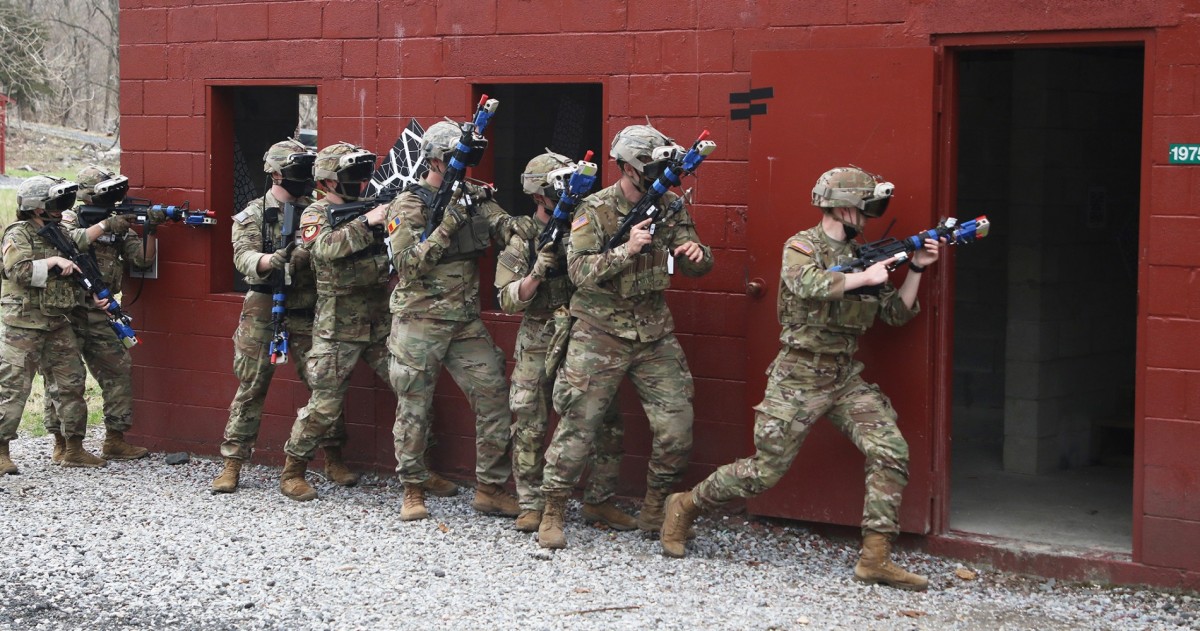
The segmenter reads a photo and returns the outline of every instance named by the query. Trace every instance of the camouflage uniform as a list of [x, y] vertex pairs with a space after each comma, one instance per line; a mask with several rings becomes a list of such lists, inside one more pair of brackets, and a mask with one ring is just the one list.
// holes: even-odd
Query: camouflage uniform
[[[664, 492], [677, 482], [685, 469], [692, 444], [693, 384], [684, 354], [673, 333], [674, 324], [663, 293], [671, 280], [666, 266], [672, 251], [686, 241], [700, 242], [692, 220], [685, 207], [658, 226], [651, 242], [638, 255], [630, 255], [625, 244], [603, 253], [601, 249], [633, 206], [622, 194], [619, 182], [586, 198], [575, 213], [568, 250], [568, 275], [577, 288], [570, 302], [571, 315], [578, 319], [572, 329], [568, 349], [553, 390], [553, 401], [561, 419], [547, 450], [543, 489], [545, 495], [567, 493], [578, 482], [603, 418], [623, 378], [628, 375], [639, 392], [654, 437], [646, 485], [652, 490]], [[709, 247], [703, 246], [703, 260], [697, 264], [682, 256], [675, 259], [682, 272], [692, 277], [709, 272], [714, 262]], [[677, 198], [670, 192], [661, 201], [664, 208]]]
[[310, 205], [302, 215], [300, 231], [302, 239], [310, 250], [317, 291], [312, 347], [305, 364], [312, 395], [294, 423], [285, 451], [289, 455], [305, 461], [312, 459], [317, 447], [334, 437], [331, 431], [342, 417], [344, 400], [352, 370], [360, 357], [382, 378], [388, 378], [386, 341], [389, 330], [386, 308], [389, 262], [381, 236], [358, 217], [333, 230], [328, 213], [329, 201], [321, 200]]
[[877, 315], [888, 324], [899, 327], [914, 318], [920, 305], [908, 309], [891, 283], [884, 283], [876, 296], [866, 291], [848, 295], [843, 290], [844, 274], [825, 270], [853, 258], [856, 246], [851, 242], [835, 242], [820, 225], [792, 236], [784, 247], [779, 294], [778, 314], [781, 325], [781, 351], [768, 370], [769, 379], [763, 401], [755, 408], [755, 455], [721, 467], [697, 486], [693, 495], [696, 505], [707, 511], [734, 498], [756, 496], [775, 485], [790, 466], [809, 430], [819, 417], [825, 416], [866, 455], [866, 493], [862, 529], [893, 535], [899, 531], [898, 512], [907, 478], [908, 447], [896, 424], [897, 414], [878, 387], [861, 379], [862, 363], [852, 359], [860, 336], [871, 326]]
[[[517, 337], [509, 397], [514, 420], [512, 428], [513, 469], [520, 506], [525, 510], [542, 510], [544, 500], [541, 490], [545, 461], [543, 456], [545, 437], [549, 424], [549, 403], [554, 382], [544, 371], [551, 338], [555, 330], [554, 311], [568, 304], [574, 288], [566, 274], [565, 263], [567, 238], [563, 239], [559, 254], [561, 267], [550, 272], [529, 300], [521, 301], [518, 294], [521, 282], [530, 271], [530, 257], [542, 229], [540, 225], [535, 230], [513, 235], [498, 259], [497, 285], [501, 307], [506, 313], [524, 313]], [[614, 396], [598, 428], [591, 460], [591, 474], [584, 495], [584, 504], [601, 504], [613, 497], [617, 485], [622, 454], [623, 427], [619, 413], [619, 403]]]
[[[239, 381], [239, 387], [230, 405], [230, 417], [225, 429], [221, 452], [224, 457], [249, 461], [259, 431], [263, 406], [276, 366], [270, 362], [269, 345], [274, 333], [271, 318], [276, 270], [261, 275], [256, 269], [268, 242], [273, 246], [279, 241], [281, 229], [280, 210], [283, 204], [268, 192], [263, 199], [255, 200], [233, 218], [232, 236], [235, 268], [243, 274], [250, 289], [246, 294], [238, 327], [234, 335], [234, 373]], [[286, 322], [291, 359], [302, 382], [312, 390], [306, 362], [313, 344], [312, 332], [316, 297], [316, 283], [312, 267], [306, 263], [298, 269], [293, 261], [289, 266], [290, 282], [286, 289]], [[345, 441], [344, 419], [340, 414], [320, 441], [320, 447], [342, 447]], [[308, 205], [312, 200], [305, 199], [296, 201], [296, 205]], [[297, 247], [307, 248], [308, 244], [301, 242], [297, 233]], [[268, 215], [264, 221], [264, 200]]]
[[412, 187], [399, 195], [388, 208], [388, 244], [399, 280], [391, 296], [392, 334], [389, 338], [391, 384], [398, 398], [394, 433], [398, 478], [407, 485], [419, 485], [431, 478], [423, 457], [431, 430], [430, 411], [435, 383], [443, 363], [467, 397], [476, 416], [476, 476], [479, 484], [502, 485], [509, 476], [508, 448], [511, 421], [506, 394], [503, 354], [493, 342], [480, 317], [478, 259], [490, 240], [505, 243], [515, 221], [482, 190], [470, 186], [477, 205], [464, 225], [451, 236], [439, 226], [422, 242], [429, 208], [423, 198], [437, 191], [423, 181], [419, 191]]
[[[30, 220], [13, 222], [4, 232], [2, 241], [3, 287], [0, 293], [0, 319], [3, 323], [3, 347], [0, 351], [0, 443], [14, 439], [31, 389], [33, 375], [40, 370], [57, 390], [53, 400], [60, 431], [67, 438], [83, 437], [86, 431], [87, 411], [83, 396], [86, 374], [80, 354], [80, 344], [72, 329], [70, 315], [81, 303], [84, 294], [73, 278], [60, 276], [58, 269], [48, 269], [42, 259], [62, 254], [36, 233], [40, 228]], [[84, 230], [74, 230], [69, 236], [81, 249], [89, 246]], [[106, 325], [107, 336], [116, 337]]]
[[[86, 295], [82, 302], [69, 312], [69, 318], [80, 345], [87, 367], [100, 386], [103, 396], [104, 425], [107, 429], [123, 432], [128, 431], [132, 424], [133, 397], [131, 372], [132, 364], [130, 353], [113, 332], [104, 309], [97, 306]], [[91, 244], [93, 254], [104, 281], [114, 295], [120, 293], [125, 262], [138, 269], [147, 269], [153, 261], [147, 260], [141, 237], [131, 229], [126, 234], [119, 237], [105, 233]], [[53, 403], [57, 398], [57, 385], [51, 380], [46, 380], [46, 394], [44, 406], [44, 425], [49, 434], [60, 434], [60, 422]], [[62, 224], [69, 232], [77, 228], [78, 218], [74, 211], [64, 211]]]

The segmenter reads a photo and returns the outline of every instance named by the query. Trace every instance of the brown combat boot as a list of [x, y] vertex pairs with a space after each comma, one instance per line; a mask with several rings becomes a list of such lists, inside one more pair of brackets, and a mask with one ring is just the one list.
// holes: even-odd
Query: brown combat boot
[[286, 496], [297, 501], [309, 501], [317, 497], [317, 491], [304, 479], [308, 463], [304, 460], [288, 455], [280, 478], [280, 491]]
[[66, 448], [66, 439], [60, 434], [55, 433], [51, 435], [54, 437], [54, 444], [52, 450], [52, 463], [61, 465]]
[[340, 486], [347, 487], [354, 487], [359, 481], [361, 476], [349, 469], [342, 457], [341, 451], [340, 447], [324, 447], [325, 462], [325, 466], [324, 470], [327, 478], [331, 481]]
[[610, 499], [602, 503], [596, 504], [583, 503], [582, 516], [587, 523], [600, 522], [615, 530], [622, 531], [629, 531], [637, 528], [638, 524], [637, 520], [617, 507]]
[[923, 576], [911, 573], [893, 563], [890, 558], [891, 539], [888, 535], [872, 531], [865, 531], [860, 559], [853, 570], [857, 581], [869, 584], [881, 583], [902, 589], [914, 591], [925, 591], [929, 581]]
[[567, 497], [566, 493], [559, 494], [547, 494], [545, 498], [545, 505], [538, 531], [538, 543], [540, 547], [552, 549], [561, 549], [566, 547], [567, 543], [564, 531], [564, 516]]
[[11, 459], [9, 448], [9, 441], [3, 439], [0, 443], [0, 475], [15, 474], [19, 474], [19, 469]]
[[538, 532], [542, 519], [543, 511], [531, 510], [522, 510], [515, 521], [515, 530], [522, 532]]
[[405, 484], [403, 500], [401, 512], [401, 520], [406, 521], [420, 520], [429, 518], [429, 513], [425, 505], [425, 490], [421, 485], [415, 484]]
[[430, 471], [430, 478], [421, 484], [424, 491], [430, 495], [438, 497], [452, 497], [457, 495], [459, 491], [458, 486], [453, 482], [442, 477], [436, 473]]
[[481, 484], [477, 486], [472, 507], [478, 512], [486, 514], [497, 514], [508, 517], [516, 517], [521, 512], [516, 498], [507, 493], [501, 486], [490, 484]]
[[112, 460], [128, 460], [139, 459], [147, 455], [148, 449], [138, 446], [131, 445], [124, 440], [123, 432], [110, 429], [106, 429], [106, 436], [102, 448], [102, 454], [105, 459]]
[[643, 531], [656, 533], [660, 530], [664, 519], [664, 505], [665, 499], [668, 494], [666, 490], [649, 489], [646, 494], [637, 521], [637, 527]]
[[88, 452], [83, 448], [83, 436], [73, 436], [66, 439], [66, 446], [61, 464], [65, 467], [103, 467], [107, 465], [107, 461]]
[[237, 489], [240, 478], [240, 471], [243, 464], [242, 460], [226, 457], [224, 460], [224, 465], [223, 469], [217, 478], [212, 482], [211, 489], [211, 493], [232, 493]]
[[688, 492], [671, 494], [667, 499], [664, 510], [665, 516], [660, 531], [660, 540], [664, 556], [676, 558], [683, 558], [686, 554], [685, 545], [692, 531], [692, 523], [701, 513], [700, 508], [695, 504], [692, 492]]

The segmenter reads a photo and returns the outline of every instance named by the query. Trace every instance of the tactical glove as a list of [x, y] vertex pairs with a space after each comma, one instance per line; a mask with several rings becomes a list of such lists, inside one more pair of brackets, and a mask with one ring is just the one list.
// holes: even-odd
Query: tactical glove
[[105, 231], [113, 235], [124, 236], [130, 229], [131, 223], [127, 215], [117, 214], [108, 218], [103, 222]]
[[272, 254], [269, 260], [270, 267], [275, 270], [284, 270], [288, 262], [288, 258], [286, 250], [275, 250]]
[[537, 279], [544, 279], [549, 272], [558, 266], [558, 256], [552, 243], [540, 251], [531, 271], [530, 276]]
[[306, 249], [301, 247], [297, 247], [292, 250], [290, 259], [291, 265], [291, 270], [293, 274], [297, 271], [307, 269], [310, 267], [310, 252]]

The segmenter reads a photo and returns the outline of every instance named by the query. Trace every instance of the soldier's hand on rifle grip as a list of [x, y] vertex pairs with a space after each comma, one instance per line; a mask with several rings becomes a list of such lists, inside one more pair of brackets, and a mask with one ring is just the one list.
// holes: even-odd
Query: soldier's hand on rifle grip
[[127, 215], [118, 214], [110, 217], [104, 220], [104, 228], [106, 232], [115, 235], [125, 235], [129, 230], [131, 225], [130, 220]]
[[68, 276], [74, 273], [79, 273], [80, 269], [70, 260], [60, 256], [52, 256], [45, 259], [46, 264], [48, 269], [58, 267], [60, 276]]
[[369, 226], [373, 226], [382, 225], [386, 220], [388, 205], [379, 205], [363, 215], [365, 217]]
[[864, 280], [863, 286], [874, 286], [882, 284], [889, 279], [889, 266], [896, 262], [897, 257], [894, 256], [886, 260], [875, 263], [862, 272], [860, 272]]
[[288, 254], [286, 249], [282, 250], [277, 250], [271, 254], [269, 261], [270, 269], [279, 270], [284, 270], [288, 261]]
[[704, 257], [704, 253], [703, 249], [698, 243], [689, 240], [681, 245], [673, 251], [673, 256], [677, 257], [682, 256], [686, 256], [692, 263], [700, 263]]
[[168, 218], [165, 212], [159, 208], [152, 208], [147, 211], [146, 224], [146, 231], [149, 235], [154, 233], [158, 225], [166, 222]]
[[558, 255], [556, 251], [555, 244], [551, 243], [544, 247], [539, 253], [530, 274], [531, 277], [539, 280], [544, 279], [549, 272], [558, 266]]
[[291, 265], [291, 271], [294, 275], [296, 271], [310, 268], [310, 252], [306, 249], [302, 247], [297, 247], [292, 250], [289, 258]]
[[643, 247], [651, 243], [653, 236], [650, 231], [649, 226], [653, 219], [651, 218], [642, 221], [631, 228], [629, 237], [626, 246], [630, 254], [639, 254]]
[[451, 203], [446, 207], [441, 224], [449, 234], [454, 235], [466, 222], [466, 215], [460, 211], [461, 206], [455, 203]]
[[102, 299], [93, 296], [92, 298], [94, 305], [102, 309], [107, 309], [111, 301], [111, 300], [107, 298]]
[[945, 238], [937, 240], [927, 238], [924, 241], [924, 248], [913, 253], [912, 258], [912, 263], [920, 267], [925, 267], [938, 261], [940, 256], [941, 249], [946, 242]]

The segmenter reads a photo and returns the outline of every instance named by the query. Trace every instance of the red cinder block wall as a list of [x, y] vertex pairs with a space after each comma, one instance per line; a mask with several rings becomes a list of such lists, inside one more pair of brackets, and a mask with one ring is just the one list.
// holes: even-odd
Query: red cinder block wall
[[[695, 213], [701, 237], [715, 249], [717, 268], [703, 280], [676, 278], [669, 298], [697, 385], [695, 446], [688, 483], [745, 452], [748, 411], [762, 393], [746, 391], [746, 376], [765, 367], [746, 365], [746, 329], [775, 326], [775, 322], [746, 322], [749, 128], [745, 120], [730, 121], [729, 93], [749, 90], [751, 57], [755, 51], [815, 48], [937, 46], [941, 34], [1146, 31], [1147, 81], [1154, 84], [1145, 111], [1137, 384], [1134, 562], [1200, 572], [1200, 542], [1200, 246], [1200, 168], [1167, 165], [1167, 143], [1199, 141], [1200, 1], [1044, 1], [1016, 5], [962, 0], [765, 2], [750, 0], [545, 0], [356, 0], [306, 1], [122, 0], [120, 14], [122, 169], [142, 197], [214, 208], [221, 223], [212, 229], [163, 228], [159, 279], [148, 281], [133, 311], [144, 343], [135, 349], [136, 438], [157, 449], [216, 454], [233, 391], [231, 335], [236, 325], [241, 296], [212, 292], [214, 257], [228, 256], [229, 215], [239, 210], [209, 195], [212, 123], [207, 111], [213, 87], [268, 84], [311, 85], [318, 89], [321, 143], [344, 139], [384, 152], [412, 116], [424, 123], [468, 116], [474, 84], [556, 80], [600, 82], [604, 87], [604, 138], [648, 115], [667, 133], [685, 142], [707, 127], [720, 148], [702, 169]], [[394, 399], [387, 385], [360, 367], [347, 402], [351, 459], [361, 466], [393, 467], [391, 439]], [[439, 466], [461, 475], [472, 470], [472, 417], [449, 378], [438, 385]], [[280, 370], [267, 402], [256, 460], [277, 463], [295, 412], [308, 397], [289, 366]], [[641, 408], [627, 386], [622, 400], [627, 427], [624, 493], [640, 494], [649, 439]], [[491, 313], [486, 317], [499, 344], [511, 355], [517, 320]], [[798, 189], [798, 213], [808, 191]]]

